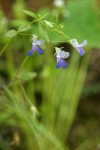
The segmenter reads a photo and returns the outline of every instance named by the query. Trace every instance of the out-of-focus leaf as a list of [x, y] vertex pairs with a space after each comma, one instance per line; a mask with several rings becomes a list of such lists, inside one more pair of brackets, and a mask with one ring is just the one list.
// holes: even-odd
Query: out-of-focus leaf
[[6, 34], [5, 36], [12, 37], [13, 37], [17, 35], [17, 31], [15, 30], [9, 30]]
[[32, 17], [36, 18], [36, 14], [30, 11], [24, 10], [23, 11], [24, 13]]
[[23, 25], [19, 27], [18, 32], [21, 32], [29, 30], [31, 28], [30, 25], [24, 26], [26, 25]]
[[28, 73], [24, 73], [18, 77], [20, 78], [18, 79], [22, 80], [27, 81], [32, 79], [36, 77], [38, 75], [34, 72], [26, 72]]
[[41, 73], [41, 77], [45, 77], [44, 78], [49, 76], [50, 74], [50, 72], [49, 67], [45, 67], [43, 71]]
[[29, 21], [24, 19], [18, 19], [20, 18], [11, 20], [10, 25], [11, 23], [11, 27], [12, 26], [20, 28], [18, 27], [25, 25], [29, 23]]
[[44, 18], [49, 15], [48, 14], [48, 13], [42, 15], [39, 13], [38, 12], [38, 17], [43, 19]]

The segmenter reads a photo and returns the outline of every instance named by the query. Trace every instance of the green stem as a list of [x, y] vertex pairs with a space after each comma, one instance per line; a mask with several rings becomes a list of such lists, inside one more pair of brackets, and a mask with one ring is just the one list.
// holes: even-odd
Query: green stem
[[[32, 24], [41, 20], [43, 18], [39, 18], [37, 19], [36, 19], [22, 27], [21, 30], [25, 28], [27, 26]], [[20, 34], [20, 30], [17, 30], [17, 33]]]
[[3, 48], [0, 52], [0, 57], [2, 55], [8, 46], [11, 40], [12, 39], [10, 39]]
[[[62, 32], [63, 33], [63, 37], [67, 38], [69, 40], [65, 41], [66, 40], [62, 41], [64, 40], [60, 41], [49, 40], [49, 42], [54, 43], [61, 43], [59, 42], [64, 43], [65, 43], [69, 41], [71, 39], [69, 37]], [[32, 36], [34, 34], [26, 34], [19, 32], [18, 33], [19, 35], [23, 35], [24, 37], [24, 35], [28, 36]], [[46, 41], [48, 40], [43, 40]]]
[[25, 57], [25, 58], [22, 63], [19, 69], [18, 70], [18, 71], [15, 77], [16, 79], [18, 77], [23, 67], [28, 59], [28, 57]]
[[54, 29], [51, 31], [56, 32], [61, 35], [65, 38], [68, 40], [66, 41], [70, 41], [70, 38], [65, 34], [64, 33], [64, 32], [58, 30], [60, 29]]
[[[69, 40], [65, 41], [66, 40], [62, 41], [64, 40], [60, 41], [49, 40], [49, 42], [54, 43], [61, 43], [59, 42], [64, 43], [65, 43]], [[24, 35], [28, 36], [32, 35], [31, 36], [34, 34], [26, 34], [19, 32], [18, 34], [23, 35], [24, 37]], [[46, 41], [48, 40], [43, 40]], [[66, 37], [67, 39], [67, 36]]]
[[25, 58], [22, 63], [15, 76], [14, 79], [12, 79], [8, 85], [4, 85], [0, 87], [4, 89], [4, 87], [8, 87], [8, 88], [14, 85], [19, 83], [19, 80], [17, 80], [20, 73], [23, 67], [28, 59], [28, 57], [25, 57]]
[[[28, 97], [24, 88], [21, 82], [20, 81], [20, 85], [22, 92], [22, 93], [25, 99], [28, 103], [30, 106], [31, 107], [33, 105], [29, 98]], [[35, 106], [34, 105], [34, 107], [35, 107]]]

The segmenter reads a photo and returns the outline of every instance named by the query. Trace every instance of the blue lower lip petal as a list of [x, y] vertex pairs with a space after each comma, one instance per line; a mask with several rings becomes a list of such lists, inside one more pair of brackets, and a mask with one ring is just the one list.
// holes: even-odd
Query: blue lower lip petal
[[31, 56], [34, 52], [33, 48], [32, 50], [30, 50], [27, 54], [27, 56]]
[[36, 50], [41, 56], [44, 52], [44, 50], [38, 46], [37, 45]]
[[58, 58], [58, 64], [57, 62], [56, 68], [59, 69], [61, 67], [65, 69], [67, 66], [67, 62], [64, 60], [60, 58], [59, 60]]
[[81, 47], [79, 48], [78, 48], [81, 56], [83, 56], [85, 53], [84, 49]]

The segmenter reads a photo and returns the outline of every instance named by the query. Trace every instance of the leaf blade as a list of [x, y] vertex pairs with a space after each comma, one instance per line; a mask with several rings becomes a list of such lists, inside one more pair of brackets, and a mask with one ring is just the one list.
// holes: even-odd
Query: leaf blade
[[32, 12], [27, 10], [23, 10], [24, 13], [34, 18], [36, 18], [36, 14]]
[[6, 34], [5, 36], [10, 37], [11, 37], [11, 38], [16, 36], [17, 35], [17, 31], [15, 30], [9, 30]]

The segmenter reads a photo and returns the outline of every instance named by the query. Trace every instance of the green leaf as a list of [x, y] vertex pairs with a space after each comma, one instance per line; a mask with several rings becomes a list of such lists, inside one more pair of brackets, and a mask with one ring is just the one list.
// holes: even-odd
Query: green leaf
[[21, 32], [29, 30], [31, 28], [30, 25], [25, 25], [27, 26], [23, 25], [19, 27], [18, 32]]
[[41, 36], [47, 41], [49, 42], [49, 38], [47, 33], [43, 25], [41, 24], [39, 24], [39, 28]]
[[24, 73], [18, 77], [20, 78], [18, 79], [22, 80], [27, 81], [32, 79], [36, 77], [38, 75], [34, 72], [26, 72], [28, 73]]
[[53, 28], [54, 25], [55, 24], [46, 20], [44, 20], [44, 22], [49, 28]]
[[41, 15], [43, 14], [38, 13], [37, 16], [42, 19], [46, 17], [46, 15], [47, 17], [49, 13], [48, 13]]
[[36, 18], [36, 14], [30, 11], [24, 10], [23, 11], [24, 13], [32, 17]]
[[12, 37], [13, 37], [17, 35], [17, 31], [15, 30], [9, 30], [6, 34], [5, 36]]
[[19, 18], [15, 19], [14, 19], [10, 22], [11, 26], [17, 27], [18, 28], [23, 25], [27, 25], [29, 22], [29, 21], [21, 18], [17, 19]]

